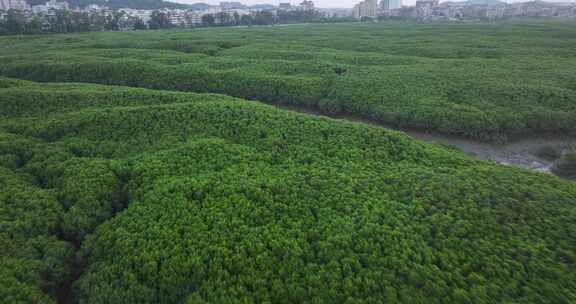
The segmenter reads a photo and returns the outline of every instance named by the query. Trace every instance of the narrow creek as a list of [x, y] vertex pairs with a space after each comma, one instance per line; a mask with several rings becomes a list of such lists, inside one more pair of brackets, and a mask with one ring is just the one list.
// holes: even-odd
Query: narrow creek
[[428, 133], [423, 131], [413, 130], [400, 130], [414, 138], [428, 142], [444, 144], [453, 146], [478, 159], [497, 162], [503, 165], [508, 165], [515, 166], [542, 172], [551, 173], [551, 169], [554, 164], [555, 160], [545, 159], [537, 155], [539, 151], [545, 148], [552, 148], [558, 151], [565, 151], [576, 144], [575, 139], [556, 137], [546, 137], [540, 136], [516, 138], [511, 139], [508, 143], [502, 144], [486, 142], [482, 142], [435, 133]]
[[283, 105], [277, 106], [283, 109], [341, 120], [359, 122], [382, 127], [403, 132], [413, 138], [427, 142], [452, 146], [480, 160], [492, 161], [505, 165], [520, 167], [546, 173], [552, 174], [551, 169], [554, 164], [555, 160], [547, 159], [538, 156], [538, 152], [545, 148], [551, 148], [557, 151], [566, 151], [572, 148], [576, 147], [576, 138], [556, 136], [526, 136], [510, 139], [507, 143], [503, 144], [490, 142], [484, 142], [456, 136], [416, 129], [404, 129], [348, 115], [327, 115], [317, 110], [307, 108]]

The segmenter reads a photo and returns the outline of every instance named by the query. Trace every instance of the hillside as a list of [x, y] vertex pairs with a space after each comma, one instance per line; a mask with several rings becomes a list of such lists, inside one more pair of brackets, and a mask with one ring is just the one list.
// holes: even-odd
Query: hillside
[[460, 152], [445, 147], [420, 143], [402, 134], [385, 129], [289, 112], [258, 103], [219, 95], [184, 93], [84, 84], [43, 84], [0, 78], [0, 227], [0, 266], [0, 303], [60, 302], [103, 303], [383, 303], [573, 303], [576, 299], [576, 238], [576, 185], [558, 178], [474, 160]]

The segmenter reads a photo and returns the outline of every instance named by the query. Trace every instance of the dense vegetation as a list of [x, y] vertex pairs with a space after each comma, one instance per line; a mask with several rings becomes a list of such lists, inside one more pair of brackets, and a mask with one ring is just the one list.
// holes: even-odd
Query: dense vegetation
[[576, 28], [574, 22], [524, 21], [494, 24], [411, 24], [407, 23], [316, 25], [299, 25], [269, 28], [244, 28], [128, 33], [92, 33], [65, 35], [0, 38], [0, 75], [39, 81], [87, 82], [172, 90], [218, 93], [275, 103], [319, 108], [329, 113], [345, 113], [399, 126], [423, 128], [478, 138], [496, 138], [515, 134], [546, 133], [574, 133], [576, 126], [576, 50]]
[[[497, 25], [415, 25], [407, 24], [306, 26], [69, 35], [0, 38], [0, 75], [53, 83], [41, 83], [0, 77], [0, 253], [0, 303], [254, 303], [576, 303], [576, 184], [543, 174], [476, 161], [454, 149], [417, 142], [400, 133], [381, 128], [288, 112], [255, 102], [217, 94], [318, 109], [330, 114], [349, 114], [384, 122], [486, 139], [530, 132], [574, 133], [576, 117], [575, 29], [571, 23], [529, 22]], [[575, 172], [574, 154], [566, 154], [553, 170], [570, 178]], [[542, 151], [542, 156], [558, 157], [556, 151]]]
[[474, 160], [460, 152], [441, 146], [420, 143], [402, 134], [387, 129], [288, 112], [255, 102], [223, 96], [84, 84], [41, 84], [11, 79], [0, 79], [0, 242], [0, 303], [44, 303], [73, 300], [85, 303], [398, 303], [574, 303], [576, 299], [576, 185], [556, 177]]
[[123, 10], [114, 10], [111, 14], [100, 12], [88, 12], [64, 10], [55, 10], [51, 15], [38, 14], [31, 17], [19, 10], [9, 10], [0, 20], [0, 35], [44, 34], [49, 33], [75, 33], [95, 31], [128, 31], [153, 29], [151, 30], [178, 28], [213, 27], [246, 26], [257, 26], [300, 23], [325, 23], [356, 22], [355, 18], [341, 17], [326, 17], [318, 11], [310, 10], [280, 11], [276, 14], [269, 10], [255, 11], [248, 15], [242, 15], [235, 13], [220, 12], [213, 14], [203, 14], [199, 24], [184, 24], [176, 25], [172, 23], [170, 13], [160, 10], [154, 10], [146, 23], [140, 18], [132, 16], [127, 16]]

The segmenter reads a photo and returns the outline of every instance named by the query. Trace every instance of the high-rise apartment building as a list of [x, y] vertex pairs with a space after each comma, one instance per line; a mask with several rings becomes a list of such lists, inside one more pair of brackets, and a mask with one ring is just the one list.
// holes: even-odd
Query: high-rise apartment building
[[381, 9], [386, 11], [391, 10], [398, 9], [402, 7], [402, 0], [382, 0], [380, 3], [380, 7]]
[[354, 6], [353, 13], [354, 17], [358, 18], [365, 17], [375, 17], [377, 16], [378, 6], [377, 0], [364, 0]]
[[8, 10], [12, 9], [19, 10], [29, 10], [30, 6], [23, 0], [0, 0], [0, 10]]

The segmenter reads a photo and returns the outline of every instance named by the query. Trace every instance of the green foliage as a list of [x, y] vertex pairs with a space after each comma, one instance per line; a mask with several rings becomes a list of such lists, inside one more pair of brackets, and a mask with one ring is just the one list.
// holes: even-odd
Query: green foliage
[[39, 19], [35, 18], [29, 19], [22, 11], [16, 10], [8, 10], [2, 18], [0, 18], [0, 35], [13, 34], [35, 34], [40, 33], [42, 29], [42, 25]]
[[[474, 160], [457, 150], [415, 141], [405, 135], [377, 127], [288, 112], [255, 102], [219, 95], [171, 92], [86, 84], [44, 84], [0, 78], [0, 246], [0, 302], [54, 302], [71, 289], [73, 301], [84, 303], [455, 303], [573, 303], [576, 299], [576, 242], [573, 233], [576, 220], [576, 188], [573, 183], [551, 176]], [[330, 98], [321, 103], [331, 110]], [[473, 112], [463, 105], [460, 112]]]
[[[574, 133], [576, 114], [576, 65], [573, 47], [576, 28], [572, 22], [517, 21], [497, 24], [413, 24], [409, 23], [304, 25], [267, 28], [246, 28], [126, 33], [95, 33], [21, 38], [5, 37], [0, 40], [0, 75], [40, 81], [63, 82], [81, 82], [206, 93], [219, 93], [243, 98], [319, 109], [330, 113], [339, 112], [402, 127], [421, 128], [481, 139], [498, 139], [511, 135], [539, 133]], [[259, 15], [253, 20], [244, 20], [250, 24], [266, 23], [269, 16]]]
[[50, 303], [54, 302], [48, 295], [54, 295], [70, 272], [68, 263], [72, 259], [73, 251], [70, 245], [56, 238], [60, 217], [63, 213], [62, 207], [50, 192], [37, 187], [11, 170], [0, 167], [0, 241], [0, 302], [7, 303]]
[[150, 29], [158, 29], [169, 28], [173, 27], [173, 26], [170, 21], [168, 14], [164, 12], [160, 11], [153, 11], [148, 22], [148, 25]]

